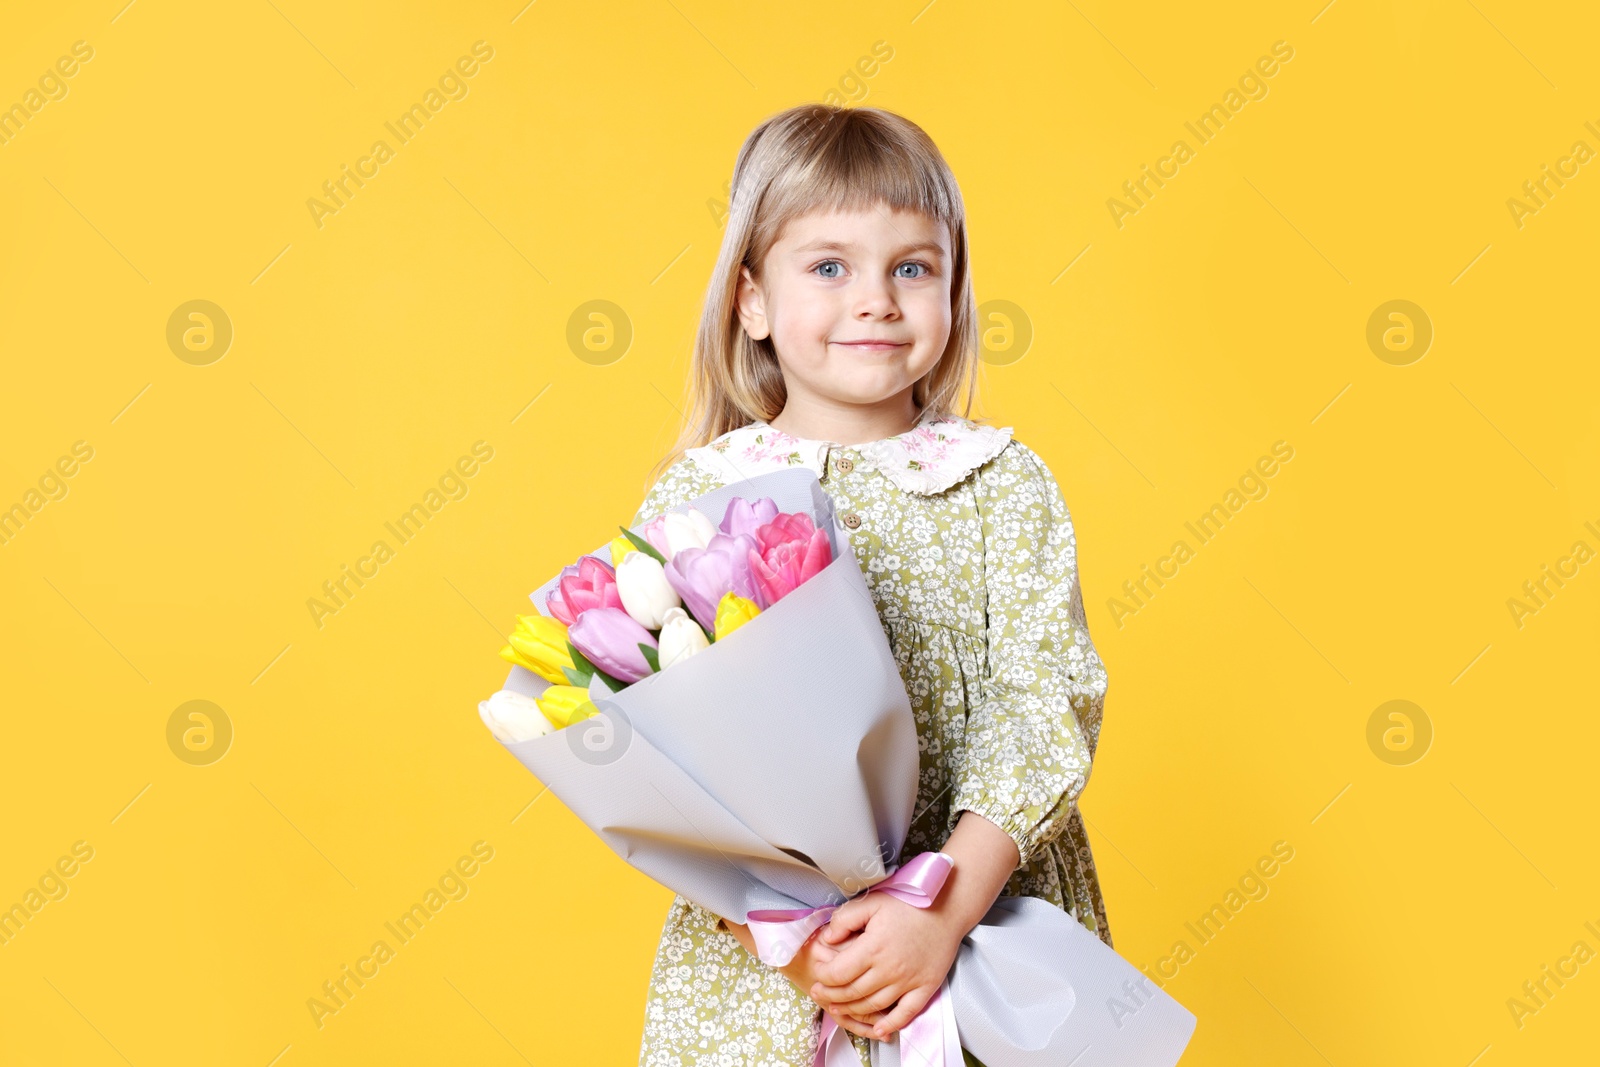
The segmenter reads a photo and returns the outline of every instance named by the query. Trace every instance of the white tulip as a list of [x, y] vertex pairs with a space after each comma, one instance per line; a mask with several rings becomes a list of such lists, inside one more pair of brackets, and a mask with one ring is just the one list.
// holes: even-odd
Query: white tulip
[[512, 744], [554, 732], [555, 728], [541, 710], [533, 698], [511, 690], [500, 690], [479, 704], [480, 716], [497, 740], [506, 744]]
[[658, 639], [658, 661], [662, 671], [671, 665], [689, 657], [708, 647], [709, 642], [702, 627], [679, 606], [666, 610], [663, 624]]
[[668, 610], [681, 604], [680, 598], [667, 579], [662, 564], [647, 553], [636, 551], [627, 554], [615, 568], [616, 585], [625, 611], [642, 626], [651, 631], [660, 630]]
[[705, 548], [713, 536], [719, 532], [717, 528], [703, 513], [692, 507], [685, 513], [669, 513], [664, 517], [662, 530], [669, 549], [662, 554], [669, 560], [678, 552], [686, 548]]

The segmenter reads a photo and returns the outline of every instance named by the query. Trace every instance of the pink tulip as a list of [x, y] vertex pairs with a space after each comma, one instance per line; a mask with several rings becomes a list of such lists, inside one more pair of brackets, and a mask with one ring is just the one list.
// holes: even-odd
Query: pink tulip
[[781, 543], [798, 540], [809, 541], [816, 527], [809, 515], [802, 513], [780, 513], [752, 533], [757, 539], [762, 551]]
[[625, 683], [633, 683], [651, 674], [651, 669], [640, 648], [640, 643], [658, 649], [657, 639], [620, 607], [603, 606], [584, 610], [568, 631], [568, 637], [574, 647], [603, 672]]
[[826, 530], [816, 527], [808, 515], [802, 514], [779, 514], [774, 520], [754, 532], [759, 548], [750, 549], [748, 560], [757, 593], [756, 602], [764, 609], [775, 603], [832, 562], [832, 552]]
[[621, 608], [622, 603], [616, 584], [614, 568], [595, 556], [583, 555], [577, 563], [564, 568], [557, 585], [547, 596], [546, 605], [552, 615], [570, 628], [581, 615], [592, 609], [604, 607]]
[[753, 503], [742, 497], [736, 497], [730, 503], [720, 526], [722, 532], [731, 536], [742, 534], [753, 535], [758, 528], [773, 521], [778, 514], [777, 504], [770, 498], [762, 498]]
[[651, 519], [640, 528], [639, 533], [648, 543], [660, 553], [664, 560], [670, 560], [671, 554], [665, 531], [665, 525], [666, 515], [662, 514]]

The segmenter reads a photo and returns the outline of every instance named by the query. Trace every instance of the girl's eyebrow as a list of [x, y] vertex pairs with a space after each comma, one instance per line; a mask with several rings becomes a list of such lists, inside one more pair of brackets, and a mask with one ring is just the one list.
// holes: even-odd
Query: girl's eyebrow
[[[794, 250], [796, 254], [800, 254], [823, 251], [851, 252], [857, 250], [854, 244], [829, 240], [820, 240], [809, 243]], [[937, 242], [921, 242], [899, 248], [894, 255], [907, 255], [915, 253], [929, 254], [942, 260], [946, 254]]]

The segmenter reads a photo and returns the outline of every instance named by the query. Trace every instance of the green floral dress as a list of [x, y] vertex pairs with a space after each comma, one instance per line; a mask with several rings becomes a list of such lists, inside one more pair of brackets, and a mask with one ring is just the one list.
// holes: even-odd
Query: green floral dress
[[[850, 446], [795, 438], [758, 420], [687, 453], [651, 488], [632, 525], [742, 477], [798, 464], [813, 468], [830, 494], [864, 571], [914, 709], [921, 753], [919, 797], [901, 859], [942, 847], [964, 809], [980, 814], [1014, 837], [1022, 857], [1001, 895], [1037, 895], [1065, 909], [1110, 946], [1104, 901], [1076, 800], [1086, 784], [1099, 734], [1107, 676], [1087, 630], [1077, 574], [1074, 528], [1056, 480], [1038, 455], [1002, 429], [950, 415], [925, 412], [916, 428], [896, 437]], [[640, 1067], [811, 1067], [817, 1044], [821, 1008], [783, 974], [759, 961], [709, 912], [677, 896], [665, 920], [648, 993]], [[867, 1039], [849, 1035], [865, 1065], [869, 1063]]]

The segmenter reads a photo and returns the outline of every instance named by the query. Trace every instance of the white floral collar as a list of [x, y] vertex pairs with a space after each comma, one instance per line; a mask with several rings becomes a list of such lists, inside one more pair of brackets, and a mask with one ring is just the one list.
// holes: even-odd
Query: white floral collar
[[791, 466], [804, 465], [823, 477], [829, 449], [850, 449], [861, 454], [861, 462], [882, 472], [900, 489], [921, 494], [941, 493], [1004, 449], [1014, 428], [982, 425], [956, 415], [926, 412], [913, 429], [890, 438], [848, 446], [834, 442], [796, 438], [760, 419], [729, 432], [704, 446], [688, 449], [685, 455], [722, 478], [724, 483]]

